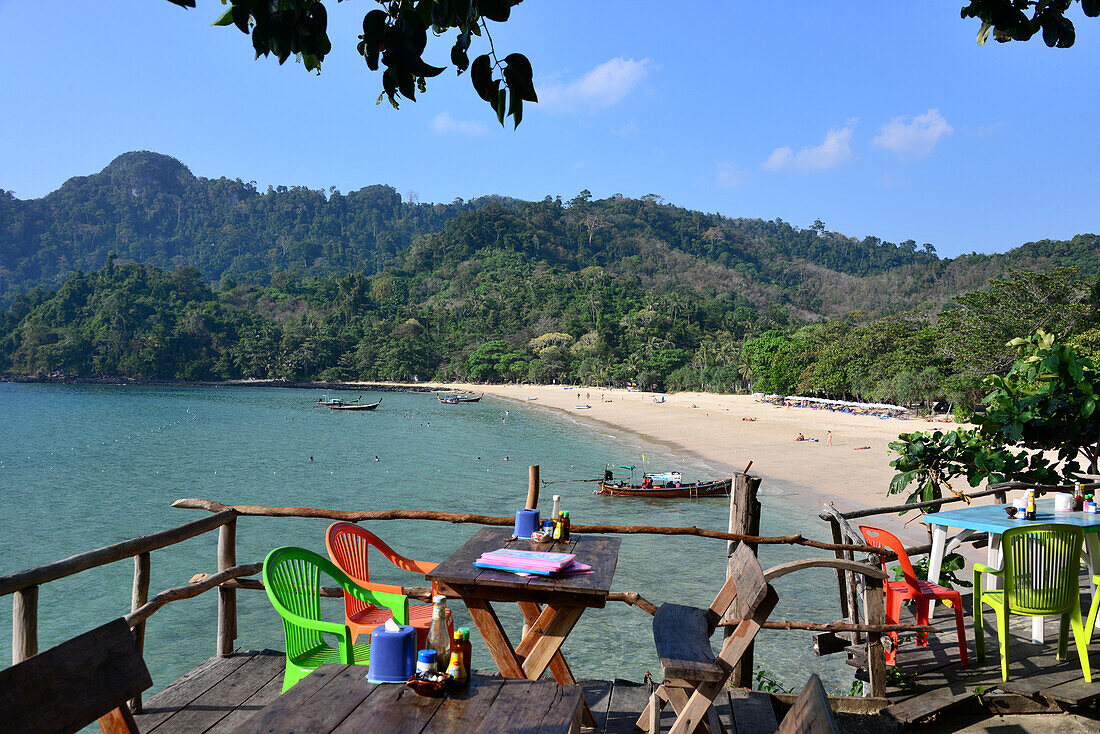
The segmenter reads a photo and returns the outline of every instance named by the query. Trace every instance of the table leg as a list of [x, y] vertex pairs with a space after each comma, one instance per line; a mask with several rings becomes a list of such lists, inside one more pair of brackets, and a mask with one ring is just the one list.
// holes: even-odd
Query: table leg
[[[932, 525], [932, 546], [929, 557], [929, 565], [928, 580], [935, 585], [939, 583], [942, 564], [946, 540], [947, 526], [941, 525]], [[935, 601], [929, 602], [928, 614], [930, 624], [935, 606]]]
[[557, 653], [583, 612], [585, 607], [571, 606], [559, 606], [551, 604], [544, 609], [535, 622], [531, 624], [528, 634], [515, 649], [516, 658], [521, 659], [524, 676], [531, 680], [537, 680], [547, 668], [551, 660]]
[[[987, 565], [995, 569], [1000, 569], [1003, 559], [1001, 544], [1001, 535], [997, 534], [991, 533], [987, 553]], [[993, 590], [1000, 589], [1002, 585], [1002, 581], [1000, 577], [991, 575], [987, 575], [986, 582], [987, 589]]]
[[[1096, 533], [1090, 532], [1085, 535], [1085, 543], [1090, 575], [1090, 584], [1092, 599], [1098, 592], [1098, 587], [1092, 583], [1092, 577], [1100, 573], [1100, 536]], [[1100, 615], [1098, 615], [1096, 627], [1100, 627]]]
[[[559, 650], [551, 659], [549, 667], [556, 681], [563, 685], [577, 683], [563, 655]], [[525, 619], [525, 635], [536, 622], [543, 610], [536, 602], [517, 602], [520, 609]]]
[[526, 678], [521, 661], [517, 656], [500, 621], [490, 603], [486, 600], [473, 598], [463, 598], [474, 622], [477, 627], [490, 654], [502, 675], [509, 678]]

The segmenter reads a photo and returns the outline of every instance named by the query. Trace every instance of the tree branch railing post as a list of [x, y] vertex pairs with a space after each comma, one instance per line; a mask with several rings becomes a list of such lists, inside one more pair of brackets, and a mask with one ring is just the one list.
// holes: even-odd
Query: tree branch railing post
[[[151, 554], [147, 551], [134, 556], [134, 575], [132, 593], [131, 613], [142, 607], [148, 600], [148, 594], [150, 583]], [[142, 621], [133, 626], [132, 633], [139, 653], [143, 654], [146, 624]], [[141, 713], [142, 704], [140, 693], [128, 702], [132, 713]]]
[[[866, 644], [869, 684], [869, 695], [875, 697], [884, 697], [886, 693], [886, 661], [881, 631], [867, 632], [867, 646]], [[866, 623], [869, 626], [885, 625], [884, 592], [882, 584], [874, 582], [870, 577], [864, 577], [864, 604]]]
[[37, 654], [37, 630], [38, 586], [34, 585], [21, 589], [13, 594], [13, 600], [12, 664], [17, 664]]
[[[742, 473], [732, 476], [728, 529], [731, 534], [755, 536], [759, 533], [761, 506], [756, 496], [761, 482], [761, 477]], [[733, 672], [732, 680], [733, 686], [751, 686], [753, 681], [753, 647], [751, 643], [742, 655]], [[733, 570], [733, 555], [738, 543], [732, 540], [727, 542], [727, 560], [725, 578], [729, 578]], [[757, 544], [746, 542], [747, 546], [757, 555]], [[732, 629], [728, 627], [725, 631], [726, 636], [732, 635]]]
[[[232, 655], [237, 634], [236, 589], [225, 585], [220, 585], [218, 591], [217, 657], [224, 657]], [[219, 574], [236, 565], [235, 539], [236, 521], [235, 519], [220, 527], [217, 550], [217, 567]]]

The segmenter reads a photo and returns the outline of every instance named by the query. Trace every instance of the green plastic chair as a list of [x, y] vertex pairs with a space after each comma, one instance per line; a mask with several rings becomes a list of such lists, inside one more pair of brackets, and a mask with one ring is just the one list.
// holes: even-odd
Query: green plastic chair
[[[1008, 681], [1008, 619], [1011, 614], [1030, 616], [1061, 616], [1057, 658], [1065, 659], [1067, 652], [1067, 625], [1072, 627], [1076, 646], [1085, 680], [1091, 683], [1091, 671], [1087, 651], [1088, 637], [1083, 626], [1078, 580], [1080, 551], [1083, 541], [1083, 527], [1069, 525], [1045, 524], [1011, 528], [1002, 534], [1003, 569], [995, 570], [981, 563], [974, 565], [974, 620], [977, 657], [981, 663], [985, 658], [985, 643], [982, 629], [984, 605], [992, 606], [997, 618], [1002, 674], [1003, 680]], [[1004, 588], [1000, 590], [983, 590], [982, 574], [989, 574], [1001, 578]]]
[[[391, 609], [396, 624], [408, 624], [409, 604], [406, 595], [362, 589], [328, 559], [307, 549], [295, 547], [280, 547], [271, 551], [265, 559], [262, 575], [268, 597], [283, 621], [286, 646], [286, 667], [282, 692], [288, 690], [320, 665], [332, 663], [369, 665], [370, 643], [352, 644], [351, 632], [346, 624], [323, 621], [320, 616], [321, 582], [322, 573], [332, 578], [349, 594], [368, 603]], [[335, 648], [325, 642], [322, 633], [335, 635], [339, 645]]]

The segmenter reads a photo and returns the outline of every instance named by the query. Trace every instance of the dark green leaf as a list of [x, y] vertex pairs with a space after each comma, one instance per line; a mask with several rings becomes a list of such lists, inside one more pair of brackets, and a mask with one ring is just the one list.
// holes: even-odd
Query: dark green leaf
[[[496, 102], [494, 106], [499, 123], [503, 126], [507, 108], [507, 89], [498, 89]], [[498, 88], [499, 86], [499, 82], [497, 82]]]
[[530, 62], [523, 54], [513, 53], [504, 58], [505, 66], [503, 73], [505, 81], [511, 90], [519, 96], [522, 101], [538, 102], [533, 85], [533, 72]]
[[523, 101], [515, 91], [511, 89], [510, 93], [508, 114], [513, 117], [514, 125], [514, 129], [518, 127], [522, 119], [523, 109]]
[[212, 25], [217, 26], [227, 26], [234, 23], [233, 14], [233, 8], [232, 6], [226, 10]]
[[482, 54], [473, 61], [470, 72], [471, 81], [476, 91], [481, 98], [491, 104], [495, 104], [498, 84], [494, 86], [491, 63], [488, 54]]
[[510, 14], [510, 7], [511, 3], [507, 0], [477, 0], [477, 8], [481, 15], [493, 21], [500, 22], [506, 22]]

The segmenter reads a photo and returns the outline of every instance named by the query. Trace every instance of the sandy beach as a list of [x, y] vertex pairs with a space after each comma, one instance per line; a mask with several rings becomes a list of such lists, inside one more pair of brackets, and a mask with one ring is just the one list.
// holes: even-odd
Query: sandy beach
[[[808, 514], [817, 515], [825, 501], [833, 501], [841, 511], [902, 503], [903, 497], [886, 495], [893, 472], [888, 446], [900, 433], [951, 426], [921, 419], [882, 418], [818, 409], [773, 406], [746, 395], [721, 395], [705, 393], [659, 393], [571, 386], [521, 385], [479, 385], [452, 383], [435, 385], [441, 389], [462, 390], [509, 400], [532, 409], [558, 411], [584, 423], [633, 434], [645, 442], [666, 446], [697, 457], [723, 474], [743, 471], [751, 460], [751, 472], [762, 476], [761, 497], [779, 497], [807, 505]], [[925, 542], [927, 535], [919, 521], [903, 525], [894, 514], [875, 519], [914, 542]], [[799, 432], [809, 440], [795, 441]], [[654, 397], [664, 395], [664, 402], [654, 402]]]

